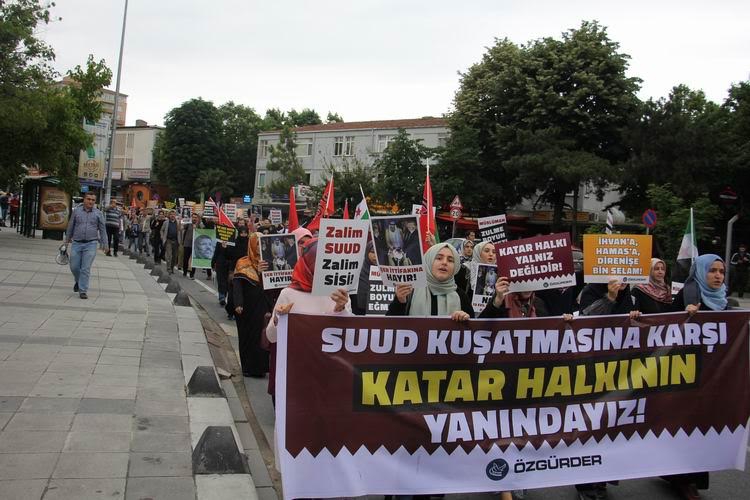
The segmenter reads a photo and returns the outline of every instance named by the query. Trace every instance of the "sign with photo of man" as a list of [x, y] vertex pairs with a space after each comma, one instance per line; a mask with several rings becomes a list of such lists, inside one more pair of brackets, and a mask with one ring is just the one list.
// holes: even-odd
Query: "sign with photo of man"
[[290, 284], [293, 270], [298, 258], [298, 248], [295, 234], [282, 234], [260, 235], [259, 241], [261, 258], [268, 264], [268, 269], [262, 273], [263, 283], [263, 288], [267, 290], [271, 289], [284, 288]]
[[210, 269], [216, 243], [216, 236], [215, 229], [204, 229], [194, 228], [193, 233], [192, 267], [200, 269]]
[[422, 286], [427, 282], [423, 266], [422, 253], [422, 239], [419, 231], [418, 216], [412, 215], [394, 216], [371, 217], [371, 225], [374, 244], [383, 283], [388, 286], [394, 286], [399, 283], [406, 283], [416, 286]]

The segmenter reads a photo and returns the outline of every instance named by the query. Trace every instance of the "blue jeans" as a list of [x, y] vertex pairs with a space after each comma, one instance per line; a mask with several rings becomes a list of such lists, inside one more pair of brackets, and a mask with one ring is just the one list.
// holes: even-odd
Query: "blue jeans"
[[99, 241], [95, 240], [85, 243], [73, 241], [70, 256], [70, 267], [75, 279], [78, 284], [80, 292], [87, 292], [89, 284], [90, 274], [90, 270], [95, 257]]

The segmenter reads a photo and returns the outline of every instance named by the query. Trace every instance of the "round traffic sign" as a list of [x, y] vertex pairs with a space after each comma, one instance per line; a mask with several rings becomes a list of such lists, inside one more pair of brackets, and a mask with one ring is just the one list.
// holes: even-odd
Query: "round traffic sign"
[[450, 214], [452, 218], [456, 220], [461, 218], [462, 213], [460, 209], [456, 208], [452, 208], [450, 211]]
[[657, 220], [657, 216], [656, 212], [652, 209], [648, 209], [643, 213], [642, 220], [644, 225], [650, 229], [652, 229], [656, 226]]

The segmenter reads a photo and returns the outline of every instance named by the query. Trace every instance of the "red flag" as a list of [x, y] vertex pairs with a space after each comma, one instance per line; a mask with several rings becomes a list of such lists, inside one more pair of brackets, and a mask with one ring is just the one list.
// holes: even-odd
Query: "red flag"
[[317, 210], [311, 222], [307, 225], [307, 229], [311, 231], [316, 231], [319, 229], [320, 219], [328, 217], [334, 213], [334, 181], [332, 176], [323, 193]]
[[346, 199], [343, 211], [343, 219], [349, 219], [348, 204], [348, 199]]
[[433, 199], [429, 175], [429, 167], [428, 165], [422, 200], [422, 205], [419, 218], [420, 228], [423, 240], [423, 248], [426, 253], [431, 244], [427, 237], [428, 232], [436, 236], [436, 226], [433, 208]]
[[288, 227], [288, 231], [290, 232], [298, 228], [299, 225], [296, 208], [296, 204], [294, 192], [294, 186], [290, 187], [289, 200], [289, 208]]
[[235, 229], [234, 223], [229, 219], [221, 208], [217, 204], [216, 208], [217, 214], [218, 219], [217, 224], [222, 226], [229, 227]]

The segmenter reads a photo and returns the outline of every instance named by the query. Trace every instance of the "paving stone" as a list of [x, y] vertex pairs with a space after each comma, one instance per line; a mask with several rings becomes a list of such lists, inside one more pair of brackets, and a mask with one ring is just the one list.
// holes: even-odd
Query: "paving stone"
[[251, 500], [258, 500], [253, 480], [249, 474], [233, 474], [221, 475], [215, 474], [209, 475], [196, 476], [196, 484], [198, 496], [201, 500], [216, 500], [240, 498]]
[[36, 397], [27, 397], [20, 407], [20, 411], [28, 413], [49, 413], [76, 412], [80, 403], [80, 398], [58, 398]]
[[127, 482], [127, 491], [126, 500], [141, 500], [145, 499], [164, 500], [182, 500], [195, 498], [195, 485], [192, 477], [150, 477], [146, 478], [129, 478]]
[[138, 415], [136, 418], [135, 427], [136, 432], [144, 431], [149, 432], [174, 433], [189, 433], [189, 425], [188, 418], [183, 416], [142, 416]]
[[131, 442], [131, 451], [136, 452], [191, 452], [190, 433], [175, 433], [145, 432], [133, 432], [133, 438]]
[[247, 422], [247, 418], [239, 398], [227, 398], [228, 404], [233, 417], [236, 422]]
[[86, 389], [83, 396], [85, 398], [116, 399], [121, 399], [134, 400], [136, 397], [136, 387], [128, 386], [97, 386], [89, 385]]
[[5, 412], [14, 412], [18, 410], [23, 402], [24, 397], [16, 396], [0, 396], [0, 413]]
[[257, 485], [255, 490], [258, 500], [279, 500], [279, 495], [273, 487], [257, 487]]
[[138, 367], [110, 365], [98, 364], [94, 371], [95, 375], [126, 376], [138, 375], [139, 368]]
[[27, 453], [58, 452], [62, 450], [67, 435], [67, 431], [6, 431], [0, 432], [0, 453]]
[[34, 388], [29, 393], [30, 396], [35, 397], [50, 397], [73, 398], [78, 398], [82, 397], [88, 384], [87, 383], [79, 384], [56, 384], [36, 384]]
[[139, 379], [138, 376], [133, 374], [129, 375], [110, 375], [94, 374], [90, 380], [90, 385], [95, 386], [129, 387], [136, 387]]
[[39, 499], [41, 498], [47, 484], [47, 479], [35, 479], [31, 480], [16, 480], [0, 481], [0, 497], [4, 500], [20, 500]]
[[63, 451], [88, 451], [111, 452], [126, 452], [130, 450], [131, 432], [95, 432], [87, 430], [80, 432], [69, 432]]
[[75, 414], [71, 412], [63, 413], [27, 413], [19, 412], [14, 415], [12, 419], [5, 428], [6, 431], [24, 430], [43, 431], [69, 431]]
[[116, 500], [125, 498], [126, 481], [123, 477], [118, 479], [51, 479], [43, 500]]
[[8, 422], [13, 416], [15, 414], [9, 413], [0, 413], [0, 430], [3, 430], [5, 426]]
[[244, 450], [257, 450], [259, 447], [256, 439], [249, 424], [245, 423], [236, 423], [235, 426], [238, 432]]
[[117, 356], [107, 356], [103, 355], [99, 358], [98, 363], [100, 365], [105, 365], [128, 366], [140, 366], [141, 359], [137, 357]]
[[140, 358], [142, 354], [142, 351], [139, 346], [138, 348], [118, 348], [106, 346], [101, 352], [101, 356], [133, 357]]
[[180, 400], [154, 400], [140, 399], [136, 400], [136, 414], [140, 416], [158, 416], [162, 415], [183, 416], [188, 416], [187, 405], [185, 397]]
[[134, 400], [116, 399], [82, 398], [78, 410], [79, 413], [103, 413], [124, 414], [131, 415], [134, 411]]
[[184, 387], [180, 387], [179, 389], [158, 387], [139, 387], [137, 390], [137, 397], [139, 400], [174, 401], [185, 401], [186, 395]]
[[68, 452], [61, 454], [57, 465], [53, 473], [52, 477], [57, 478], [122, 478], [126, 476], [128, 468], [129, 453]]
[[253, 480], [256, 486], [261, 487], [268, 487], [273, 486], [266, 464], [261, 455], [259, 450], [247, 450], [246, 453], [247, 460]]
[[178, 477], [192, 476], [192, 461], [190, 452], [177, 452], [169, 453], [147, 452], [143, 453], [139, 452], [132, 452], [131, 456], [129, 472], [128, 473], [129, 477], [171, 477], [180, 476]]
[[54, 372], [64, 373], [81, 374], [92, 374], [96, 364], [94, 363], [66, 363], [54, 361], [47, 368], [47, 373]]

